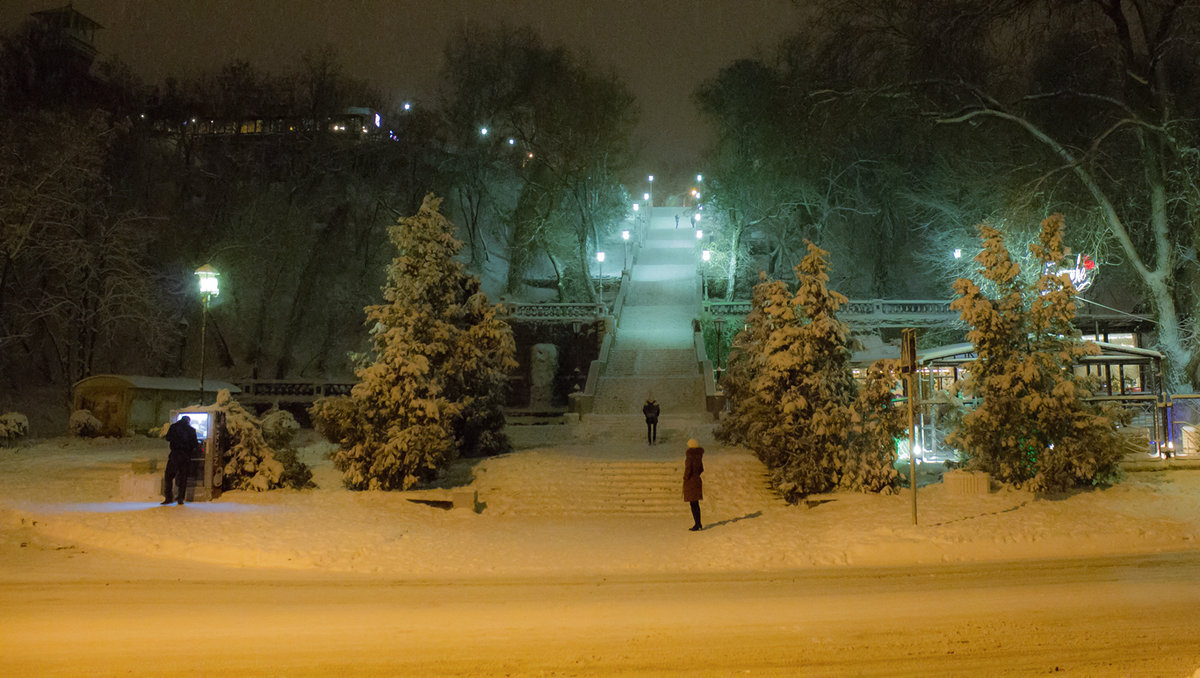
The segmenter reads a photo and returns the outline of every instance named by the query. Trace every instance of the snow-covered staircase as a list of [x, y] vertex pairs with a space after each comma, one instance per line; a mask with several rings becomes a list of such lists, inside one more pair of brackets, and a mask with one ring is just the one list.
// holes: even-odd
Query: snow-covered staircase
[[659, 210], [661, 215], [653, 218], [644, 248], [639, 252], [630, 275], [630, 288], [605, 373], [597, 385], [593, 413], [597, 415], [627, 414], [640, 416], [642, 405], [651, 391], [665, 415], [705, 413], [704, 386], [692, 341], [692, 320], [697, 310], [696, 279], [696, 242], [693, 231], [688, 227], [675, 228], [671, 210]]
[[[571, 516], [681, 516], [685, 521], [689, 511], [682, 499], [683, 447], [669, 451], [659, 446], [648, 449], [651, 459], [641, 460], [574, 457], [543, 451], [521, 452], [540, 456], [535, 465], [507, 464], [504, 457], [488, 460], [478, 469], [471, 487], [477, 489], [487, 512], [499, 515]], [[743, 515], [783, 503], [768, 489], [765, 466], [747, 453], [706, 453], [704, 480], [704, 510], [709, 516]]]

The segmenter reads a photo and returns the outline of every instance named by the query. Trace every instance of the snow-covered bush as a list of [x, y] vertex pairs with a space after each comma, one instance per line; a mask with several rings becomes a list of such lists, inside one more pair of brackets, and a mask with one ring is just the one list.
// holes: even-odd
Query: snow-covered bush
[[264, 439], [268, 446], [276, 450], [294, 446], [295, 439], [300, 430], [300, 426], [291, 413], [280, 409], [271, 409], [261, 417], [261, 428]]
[[26, 416], [18, 412], [7, 412], [0, 416], [0, 447], [9, 447], [14, 446], [23, 438], [28, 434], [28, 420]]
[[73, 411], [68, 421], [70, 434], [76, 437], [94, 438], [98, 436], [102, 427], [102, 423], [88, 410], [84, 409]]
[[317, 400], [309, 410], [315, 430], [330, 443], [340, 444], [347, 439], [352, 430], [356, 430], [363, 425], [359, 419], [357, 406], [354, 400], [348, 396], [331, 396]]
[[314, 486], [311, 469], [298, 459], [295, 441], [301, 427], [291, 413], [283, 410], [274, 409], [264, 414], [261, 420], [261, 426], [265, 442], [273, 449], [275, 458], [283, 465], [283, 472], [280, 478], [280, 483], [285, 486], [300, 489]]
[[359, 380], [348, 397], [318, 401], [310, 411], [321, 432], [340, 446], [331, 457], [350, 489], [407, 489], [420, 480], [433, 477], [439, 468], [458, 457], [494, 454], [508, 450], [502, 410], [509, 371], [515, 366], [513, 333], [500, 316], [500, 306], [490, 305], [478, 282], [455, 257], [463, 245], [453, 237], [453, 225], [439, 212], [441, 200], [427, 195], [417, 215], [402, 219], [388, 233], [398, 251], [389, 268], [383, 303], [366, 309], [373, 343], [371, 355], [356, 371]]
[[979, 406], [963, 415], [961, 427], [947, 439], [967, 454], [972, 467], [987, 472], [999, 481], [1039, 491], [1055, 491], [1116, 480], [1120, 456], [1115, 415], [1085, 402], [1090, 393], [1089, 379], [1075, 375], [1073, 367], [1082, 357], [1098, 352], [1096, 345], [1082, 341], [1072, 323], [1076, 310], [1076, 290], [1066, 275], [1056, 273], [1067, 254], [1062, 244], [1063, 221], [1060, 214], [1043, 220], [1039, 240], [1029, 248], [1043, 269], [1035, 285], [1021, 283], [1019, 267], [1008, 252], [1002, 232], [985, 224], [979, 227], [985, 249], [975, 258], [995, 294], [991, 299], [971, 280], [959, 279], [953, 286], [960, 297], [951, 304], [969, 326], [968, 340], [974, 342], [977, 358], [965, 366], [968, 374], [961, 387], [966, 395], [981, 398]]

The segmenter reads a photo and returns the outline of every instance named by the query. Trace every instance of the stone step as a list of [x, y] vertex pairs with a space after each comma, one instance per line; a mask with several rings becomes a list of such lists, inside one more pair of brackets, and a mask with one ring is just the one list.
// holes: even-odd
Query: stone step
[[649, 393], [653, 392], [663, 414], [700, 414], [706, 411], [705, 395], [702, 376], [698, 375], [687, 377], [663, 376], [605, 376], [600, 379], [593, 408], [594, 414], [641, 414], [643, 404]]

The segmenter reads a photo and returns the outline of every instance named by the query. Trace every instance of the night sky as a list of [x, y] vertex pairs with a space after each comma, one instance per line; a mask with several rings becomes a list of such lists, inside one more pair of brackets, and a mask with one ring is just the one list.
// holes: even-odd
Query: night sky
[[[74, 7], [104, 26], [95, 40], [102, 56], [115, 54], [151, 83], [170, 73], [185, 74], [215, 69], [239, 57], [266, 71], [281, 72], [306, 49], [328, 43], [334, 46], [349, 74], [371, 82], [398, 100], [435, 103], [445, 41], [462, 22], [534, 27], [548, 44], [563, 44], [603, 68], [611, 68], [629, 84], [641, 107], [640, 143], [644, 143], [643, 163], [651, 168], [659, 161], [693, 159], [705, 145], [705, 128], [689, 98], [697, 85], [733, 59], [760, 55], [797, 26], [802, 12], [791, 0], [377, 0], [249, 2], [245, 0], [73, 0]], [[0, 5], [0, 28], [11, 30], [32, 11], [62, 6], [67, 0], [4, 0]]]

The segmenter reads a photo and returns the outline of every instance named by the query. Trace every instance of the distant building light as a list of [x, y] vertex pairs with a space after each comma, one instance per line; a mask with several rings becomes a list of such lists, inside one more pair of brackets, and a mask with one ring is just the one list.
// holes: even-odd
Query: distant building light
[[510, 137], [508, 140], [508, 144], [511, 146], [515, 146], [516, 140], [515, 142], [515, 138]]
[[411, 110], [412, 106], [413, 105], [409, 102], [404, 102], [403, 105], [403, 111], [407, 111]]
[[374, 116], [374, 123], [377, 128], [381, 127], [381, 117], [379, 113], [375, 113]]

